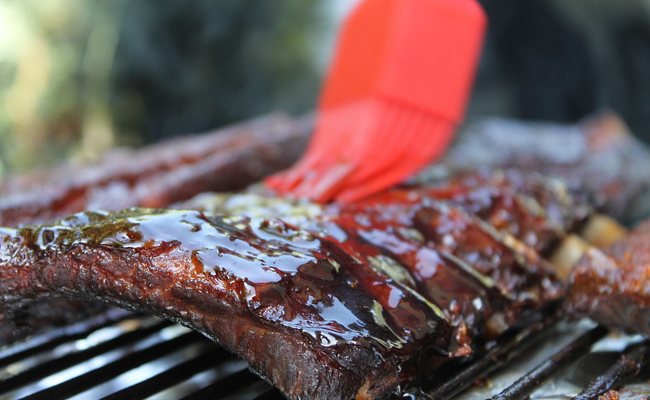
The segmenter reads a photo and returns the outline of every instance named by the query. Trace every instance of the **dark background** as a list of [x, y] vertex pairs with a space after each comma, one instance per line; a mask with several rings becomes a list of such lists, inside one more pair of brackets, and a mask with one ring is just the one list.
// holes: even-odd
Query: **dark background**
[[[52, 163], [63, 158], [81, 162], [94, 159], [113, 146], [141, 145], [173, 136], [198, 132], [276, 110], [298, 114], [314, 108], [324, 67], [322, 59], [326, 58], [337, 21], [333, 4], [350, 5], [356, 0], [156, 0], [32, 1], [0, 0], [0, 45], [0, 160], [4, 173]], [[469, 118], [491, 115], [572, 123], [600, 109], [609, 108], [619, 113], [638, 136], [648, 139], [650, 123], [650, 0], [481, 0], [490, 20], [489, 32], [468, 114]]]
[[637, 135], [650, 140], [650, 0], [543, 0], [537, 1], [499, 0], [481, 0], [490, 20], [490, 29], [475, 93], [475, 108], [478, 113], [503, 114], [525, 119], [536, 119], [563, 122], [573, 122], [601, 108], [610, 108], [619, 113]]

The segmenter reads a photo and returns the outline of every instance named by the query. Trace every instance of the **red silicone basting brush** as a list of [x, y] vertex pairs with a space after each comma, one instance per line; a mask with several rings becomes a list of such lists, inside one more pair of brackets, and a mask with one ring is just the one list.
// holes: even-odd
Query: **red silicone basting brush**
[[266, 179], [268, 186], [283, 194], [310, 198], [317, 201], [353, 201], [400, 182], [440, 156], [446, 149], [463, 115], [482, 45], [486, 22], [485, 14], [475, 0], [363, 0], [345, 23], [340, 34], [337, 52], [324, 86], [319, 105], [315, 132], [306, 154], [293, 168]]

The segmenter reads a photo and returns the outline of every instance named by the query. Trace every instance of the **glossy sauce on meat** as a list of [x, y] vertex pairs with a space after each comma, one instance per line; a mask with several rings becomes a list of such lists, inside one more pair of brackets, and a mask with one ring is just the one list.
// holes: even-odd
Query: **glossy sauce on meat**
[[[356, 258], [388, 277], [419, 294], [438, 308], [457, 329], [477, 334], [497, 335], [518, 321], [529, 312], [562, 296], [563, 288], [553, 275], [551, 267], [530, 247], [518, 241], [508, 232], [518, 233], [522, 229], [546, 232], [547, 241], [535, 243], [542, 250], [552, 242], [560, 239], [564, 231], [547, 228], [555, 223], [541, 217], [540, 210], [528, 211], [533, 217], [526, 219], [520, 217], [523, 211], [512, 217], [513, 224], [518, 223], [516, 230], [512, 225], [496, 229], [476, 215], [482, 211], [500, 208], [500, 213], [504, 214], [504, 207], [497, 199], [511, 195], [513, 187], [523, 185], [501, 177], [493, 178], [483, 177], [474, 181], [466, 180], [461, 192], [470, 198], [483, 197], [480, 205], [468, 206], [453, 185], [454, 190], [426, 187], [394, 189], [353, 204], [336, 204], [322, 207], [303, 201], [295, 201], [291, 209], [304, 211], [306, 217], [297, 214], [286, 216], [287, 201], [250, 194], [225, 197], [221, 195], [205, 196], [188, 204], [216, 214], [242, 213], [249, 216], [262, 215], [277, 216], [316, 235], [332, 240]], [[570, 204], [538, 189], [538, 196], [526, 200], [532, 202], [548, 197], [543, 203], [551, 208]], [[489, 197], [481, 194], [488, 190], [493, 179], [501, 182]], [[465, 212], [466, 207], [476, 213]]]
[[49, 253], [54, 251], [64, 253], [80, 245], [128, 250], [170, 248], [178, 247], [191, 254], [194, 275], [219, 276], [223, 291], [236, 291], [251, 312], [263, 319], [297, 329], [313, 337], [321, 346], [330, 346], [341, 342], [356, 343], [388, 349], [399, 349], [409, 344], [405, 336], [412, 334], [421, 337], [432, 332], [436, 324], [434, 313], [398, 286], [386, 281], [380, 289], [371, 291], [369, 287], [362, 291], [353, 289], [371, 280], [373, 287], [379, 287], [382, 278], [370, 270], [366, 272], [359, 262], [326, 241], [291, 227], [280, 220], [242, 217], [212, 218], [194, 211], [135, 210], [113, 214], [93, 213], [81, 213], [62, 221], [59, 225], [43, 227], [34, 231], [25, 228], [20, 236], [29, 233], [36, 249]]

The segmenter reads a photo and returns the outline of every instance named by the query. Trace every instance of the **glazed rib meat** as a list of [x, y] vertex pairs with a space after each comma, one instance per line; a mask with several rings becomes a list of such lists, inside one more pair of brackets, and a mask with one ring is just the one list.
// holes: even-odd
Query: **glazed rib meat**
[[[205, 195], [181, 206], [198, 210], [168, 210], [134, 209], [116, 213], [98, 212], [79, 213], [55, 224], [2, 230], [0, 253], [0, 293], [5, 317], [32, 301], [57, 298], [96, 300], [165, 317], [199, 330], [249, 361], [251, 368], [292, 398], [383, 398], [417, 383], [420, 364], [430, 368], [450, 358], [470, 355], [483, 340], [498, 334], [562, 297], [562, 285], [535, 251], [509, 234], [507, 224], [500, 231], [464, 208], [460, 198], [454, 199], [439, 186], [395, 189], [355, 204], [321, 206], [303, 201], [290, 201], [261, 194]], [[489, 179], [506, 179], [504, 174], [486, 178], [464, 192], [483, 191]], [[491, 210], [497, 205], [485, 200], [476, 212]], [[542, 208], [549, 203], [531, 196], [527, 199]], [[512, 216], [523, 215], [524, 208]]]
[[353, 258], [332, 240], [318, 238], [275, 219], [264, 220], [211, 218], [200, 212], [182, 211], [133, 210], [115, 214], [81, 213], [52, 226], [5, 231], [2, 243], [1, 294], [6, 306], [35, 299], [61, 295], [69, 298], [92, 299], [152, 313], [181, 322], [204, 333], [248, 360], [252, 368], [293, 398], [341, 398], [382, 396], [399, 384], [409, 381], [404, 375], [419, 357], [444, 356], [454, 353], [453, 330], [436, 307], [416, 293], [376, 271], [371, 264]]
[[441, 200], [446, 199], [458, 204], [466, 211], [474, 214], [498, 230], [518, 238], [527, 245], [539, 252], [545, 253], [569, 232], [574, 230], [596, 209], [602, 207], [603, 200], [596, 195], [590, 194], [579, 187], [560, 180], [544, 177], [536, 173], [523, 173], [517, 170], [508, 169], [504, 170], [481, 170], [469, 173], [457, 173], [439, 185], [429, 182], [427, 186], [432, 186], [428, 195]]
[[572, 271], [570, 279], [570, 291], [567, 301], [567, 310], [569, 314], [589, 317], [602, 324], [629, 332], [650, 336], [650, 220], [642, 224], [607, 250], [602, 251], [595, 248], [589, 249]]

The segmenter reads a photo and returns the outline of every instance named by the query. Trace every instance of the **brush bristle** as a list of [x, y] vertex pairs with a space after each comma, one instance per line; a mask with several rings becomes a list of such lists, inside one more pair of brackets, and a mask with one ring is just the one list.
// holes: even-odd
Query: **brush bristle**
[[384, 98], [374, 98], [321, 113], [318, 120], [315, 138], [303, 159], [292, 169], [267, 180], [269, 186], [281, 193], [310, 198], [324, 203], [334, 199], [342, 201], [353, 201], [380, 191], [400, 182], [430, 163], [442, 154], [451, 140], [455, 127], [453, 123], [422, 110]]

